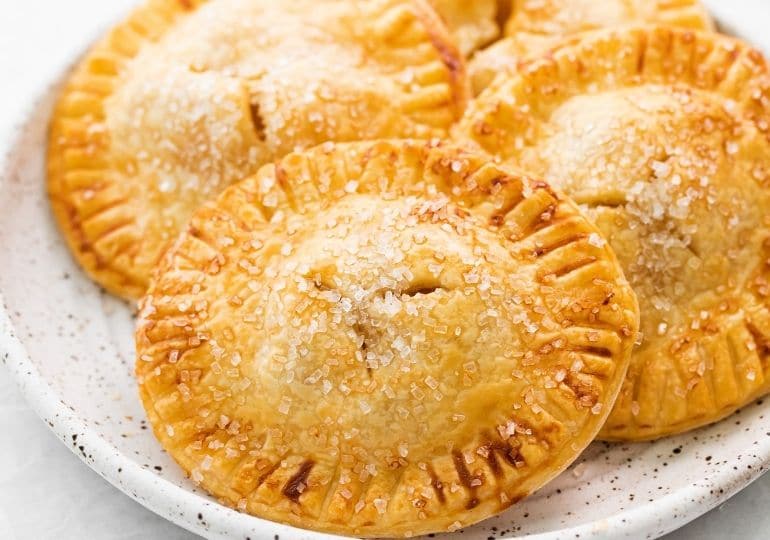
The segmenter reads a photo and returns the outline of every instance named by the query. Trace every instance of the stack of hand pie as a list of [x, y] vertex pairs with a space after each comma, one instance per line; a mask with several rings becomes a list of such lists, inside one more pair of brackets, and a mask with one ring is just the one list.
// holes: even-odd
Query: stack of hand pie
[[711, 20], [696, 0], [282, 0], [149, 0], [92, 49], [65, 85], [51, 124], [48, 183], [53, 211], [76, 259], [108, 291], [139, 303], [136, 368], [142, 400], [159, 442], [198, 485], [237, 510], [302, 527], [359, 536], [407, 536], [458, 529], [500, 512], [557, 476], [594, 439], [633, 441], [680, 433], [721, 419], [770, 389], [770, 74], [764, 58], [747, 44], [712, 32]]

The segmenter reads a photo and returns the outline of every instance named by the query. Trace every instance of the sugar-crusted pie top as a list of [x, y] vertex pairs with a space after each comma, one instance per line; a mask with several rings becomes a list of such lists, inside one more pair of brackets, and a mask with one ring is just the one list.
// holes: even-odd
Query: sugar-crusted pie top
[[652, 438], [679, 432], [717, 420], [770, 389], [770, 312], [768, 283], [770, 264], [770, 75], [761, 54], [735, 38], [683, 30], [649, 28], [611, 31], [577, 39], [522, 67], [517, 76], [498, 79], [473, 105], [455, 133], [459, 138], [472, 140], [501, 159], [514, 161], [533, 174], [542, 175], [580, 202], [613, 246], [641, 302], [643, 341], [634, 354], [626, 384], [601, 436], [614, 439]]
[[137, 370], [147, 414], [162, 445], [197, 482], [226, 503], [250, 513], [304, 527], [359, 536], [402, 536], [457, 529], [501, 511], [554, 477], [587, 446], [601, 426], [622, 381], [638, 325], [636, 300], [607, 244], [571, 202], [542, 183], [455, 147], [413, 142], [375, 142], [325, 146], [289, 156], [230, 189], [195, 213], [190, 225], [163, 260], [142, 305], [137, 335]]
[[284, 154], [329, 140], [341, 141], [390, 137], [428, 137], [441, 135], [462, 110], [465, 93], [464, 65], [437, 13], [423, 0], [219, 0], [215, 1], [149, 0], [91, 51], [72, 76], [63, 93], [53, 119], [49, 157], [49, 188], [55, 213], [71, 247], [84, 268], [103, 286], [120, 295], [134, 299], [145, 291], [151, 267], [199, 204]]

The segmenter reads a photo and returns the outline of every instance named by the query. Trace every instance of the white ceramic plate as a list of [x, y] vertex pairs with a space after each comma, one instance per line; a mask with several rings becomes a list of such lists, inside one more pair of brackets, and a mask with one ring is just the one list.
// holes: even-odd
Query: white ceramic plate
[[[65, 444], [108, 481], [150, 509], [184, 527], [209, 538], [279, 538], [317, 539], [330, 537], [268, 522], [222, 507], [187, 481], [155, 440], [145, 422], [132, 375], [132, 313], [126, 305], [99, 291], [79, 270], [69, 256], [51, 219], [44, 187], [44, 161], [46, 129], [56, 85], [66, 71], [65, 62], [42, 60], [40, 54], [30, 68], [29, 56], [19, 55], [17, 71], [34, 69], [39, 81], [48, 81], [51, 86], [38, 88], [38, 96], [26, 97], [26, 102], [12, 107], [19, 115], [17, 127], [4, 136], [0, 130], [0, 151], [6, 156], [0, 164], [0, 355], [35, 410]], [[684, 436], [635, 445], [593, 444], [575, 465], [553, 483], [501, 516], [446, 537], [472, 539], [523, 537], [540, 539], [657, 537], [706, 512], [755, 479], [770, 465], [770, 400], [765, 404], [760, 401], [720, 424]], [[724, 27], [770, 52], [770, 38], [764, 33], [770, 22], [770, 6], [763, 0], [708, 1]], [[65, 4], [82, 8], [102, 25], [115, 17], [103, 3], [92, 0], [73, 0]], [[74, 60], [83, 47], [83, 38], [69, 32], [69, 41], [56, 44], [56, 58]], [[25, 8], [9, 2], [0, 9], [0, 19]]]

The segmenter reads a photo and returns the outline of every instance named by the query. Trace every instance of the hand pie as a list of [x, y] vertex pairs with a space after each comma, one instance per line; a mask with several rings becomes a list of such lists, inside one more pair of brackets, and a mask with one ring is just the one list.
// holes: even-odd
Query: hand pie
[[434, 7], [446, 22], [447, 26], [454, 36], [460, 50], [466, 56], [486, 45], [499, 36], [500, 32], [497, 21], [498, 0], [430, 0]]
[[581, 32], [632, 24], [653, 23], [697, 29], [713, 29], [713, 24], [707, 12], [698, 0], [582, 0], [524, 0], [513, 2], [511, 14], [505, 26], [505, 37], [484, 50], [476, 54], [468, 67], [474, 91], [477, 95], [488, 86], [499, 72], [509, 72], [514, 70], [518, 62], [523, 58], [539, 54], [557, 44], [560, 39]]
[[69, 80], [54, 114], [49, 151], [49, 188], [54, 212], [75, 255], [86, 270], [105, 288], [129, 299], [145, 292], [149, 273], [168, 241], [174, 238], [195, 208], [230, 184], [256, 172], [260, 166], [291, 151], [330, 140], [342, 141], [397, 136], [422, 137], [441, 136], [461, 112], [465, 96], [464, 66], [436, 12], [421, 0], [221, 0], [215, 1], [149, 0], [92, 50]]
[[694, 33], [686, 30], [646, 28], [586, 35], [521, 68], [519, 75], [498, 79], [473, 105], [456, 133], [461, 138], [472, 138], [486, 150], [556, 184], [583, 206], [613, 246], [641, 302], [643, 341], [633, 356], [626, 382], [601, 436], [610, 439], [648, 439], [684, 431], [721, 419], [770, 389], [770, 300], [770, 77], [764, 58], [744, 43], [721, 35]]
[[289, 156], [230, 189], [195, 213], [189, 226], [161, 262], [142, 306], [137, 335], [137, 371], [146, 412], [162, 445], [198, 483], [226, 504], [256, 515], [302, 527], [357, 536], [408, 536], [460, 528], [502, 511], [555, 476], [589, 444], [604, 421], [620, 387], [637, 331], [637, 302], [611, 250], [574, 204], [545, 185], [458, 149], [417, 142], [375, 142], [325, 146]]

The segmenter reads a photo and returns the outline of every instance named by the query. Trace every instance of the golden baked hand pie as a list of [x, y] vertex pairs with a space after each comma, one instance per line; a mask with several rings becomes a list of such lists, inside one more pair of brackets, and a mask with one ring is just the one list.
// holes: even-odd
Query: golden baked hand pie
[[745, 43], [723, 36], [672, 29], [645, 28], [587, 35], [551, 52], [548, 56], [524, 65], [517, 76], [499, 79], [471, 106], [456, 135], [474, 140], [486, 150], [554, 183], [584, 206], [613, 246], [641, 302], [643, 342], [635, 352], [624, 388], [601, 436], [611, 439], [645, 439], [680, 432], [718, 420], [770, 389], [770, 317], [768, 297], [770, 293], [770, 78], [765, 60]]
[[495, 514], [544, 484], [577, 457], [601, 427], [622, 381], [639, 322], [636, 300], [611, 250], [574, 204], [541, 183], [456, 148], [416, 141], [333, 144], [291, 155], [233, 187], [195, 213], [186, 231], [163, 259], [142, 304], [137, 336], [137, 370], [144, 404], [157, 437], [168, 452], [201, 485], [225, 503], [256, 515], [303, 527], [358, 536], [405, 536], [456, 529]]
[[497, 16], [498, 0], [430, 0], [435, 8], [445, 21], [449, 29], [453, 34], [460, 50], [467, 56], [481, 47], [486, 45], [499, 36], [500, 29], [497, 23]]
[[218, 0], [212, 3], [187, 0], [150, 0], [98, 44], [78, 67], [67, 84], [54, 114], [49, 151], [49, 187], [53, 208], [73, 252], [86, 270], [104, 287], [124, 297], [139, 297], [146, 289], [149, 273], [168, 241], [174, 238], [197, 206], [227, 186], [252, 174], [262, 165], [289, 152], [330, 140], [344, 141], [382, 137], [429, 137], [442, 135], [461, 112], [466, 92], [463, 62], [434, 10], [423, 0]]
[[505, 26], [505, 37], [477, 54], [470, 63], [469, 72], [476, 95], [489, 85], [498, 73], [513, 71], [521, 59], [541, 53], [557, 44], [560, 39], [581, 32], [634, 24], [655, 23], [697, 29], [713, 29], [713, 22], [699, 0], [523, 0], [512, 2], [512, 12]]

